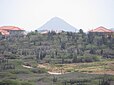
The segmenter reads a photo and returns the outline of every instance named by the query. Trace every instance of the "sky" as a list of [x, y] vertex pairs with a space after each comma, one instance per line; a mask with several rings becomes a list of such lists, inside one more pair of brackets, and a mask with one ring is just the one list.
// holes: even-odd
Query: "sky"
[[110, 28], [114, 28], [114, 0], [0, 0], [0, 26], [16, 26], [22, 28], [23, 28], [27, 31], [35, 30], [40, 27], [52, 18], [54, 17], [58, 17], [64, 20], [70, 24], [78, 29], [82, 29], [85, 31], [96, 28], [96, 27], [103, 26], [110, 29]]

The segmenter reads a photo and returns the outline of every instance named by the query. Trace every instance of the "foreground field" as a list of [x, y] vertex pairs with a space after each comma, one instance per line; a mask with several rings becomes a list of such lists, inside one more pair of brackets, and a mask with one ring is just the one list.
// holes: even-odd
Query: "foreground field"
[[104, 60], [106, 61], [97, 62], [87, 63], [83, 63], [69, 64], [47, 64], [49, 63], [42, 64], [38, 64], [38, 67], [43, 68], [44, 68], [50, 72], [57, 73], [63, 73], [61, 74], [72, 72], [80, 72], [84, 73], [97, 74], [109, 74], [114, 75], [114, 60]]
[[[111, 83], [110, 85], [113, 85], [114, 77], [114, 60], [106, 60], [98, 62], [87, 63], [83, 63], [67, 64], [50, 64], [46, 63], [42, 64], [38, 64], [34, 61], [31, 59], [26, 60], [22, 59], [12, 59], [8, 62], [16, 65], [15, 69], [8, 69], [0, 72], [0, 84], [3, 85], [4, 83], [8, 85], [78, 85], [80, 82], [80, 85], [102, 85], [102, 81], [108, 82], [107, 81]], [[29, 63], [30, 65], [30, 66], [26, 64]], [[108, 85], [107, 83], [106, 85]], [[9, 83], [11, 84], [8, 84]]]

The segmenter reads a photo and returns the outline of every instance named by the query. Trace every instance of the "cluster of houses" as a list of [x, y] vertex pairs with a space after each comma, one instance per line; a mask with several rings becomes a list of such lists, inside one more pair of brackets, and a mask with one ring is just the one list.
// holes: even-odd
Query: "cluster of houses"
[[[0, 38], [5, 37], [13, 37], [16, 36], [14, 37], [22, 36], [24, 33], [24, 29], [18, 27], [12, 26], [4, 26], [0, 27]], [[94, 33], [99, 35], [103, 34], [112, 35], [114, 32], [114, 31], [106, 28], [102, 26], [99, 27], [94, 29], [93, 29], [87, 32], [92, 33]], [[45, 34], [44, 30], [43, 33], [41, 31], [42, 35], [44, 33]], [[48, 32], [46, 29], [46, 34]]]

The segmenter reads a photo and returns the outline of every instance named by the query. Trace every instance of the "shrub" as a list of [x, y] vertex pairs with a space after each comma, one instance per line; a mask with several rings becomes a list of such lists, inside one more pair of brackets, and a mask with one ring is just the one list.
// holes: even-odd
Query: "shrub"
[[72, 62], [74, 63], [85, 62], [89, 62], [100, 61], [101, 57], [102, 56], [96, 56], [90, 55], [92, 56], [78, 56], [78, 57], [73, 59]]
[[4, 80], [0, 81], [0, 85], [35, 85], [33, 83], [29, 82], [16, 80], [10, 80], [12, 79], [8, 80]]
[[86, 56], [85, 59], [86, 62], [91, 62], [96, 61], [100, 61], [100, 58], [102, 57], [98, 56]]
[[29, 82], [22, 82], [21, 85], [35, 85], [33, 83]]
[[0, 85], [22, 85], [18, 82], [20, 81], [12, 80], [2, 80], [1, 82], [0, 80]]
[[21, 70], [16, 70], [10, 71], [10, 73], [15, 74], [27, 74], [31, 73], [27, 70], [23, 70], [25, 69]]
[[94, 61], [100, 61], [101, 57], [102, 56], [94, 56], [92, 57]]
[[2, 72], [1, 72], [0, 74], [0, 78], [12, 77], [15, 76], [10, 73]]
[[32, 71], [30, 72], [37, 73], [46, 73], [46, 69], [42, 68], [34, 68], [30, 70]]
[[4, 54], [5, 58], [10, 59], [15, 59], [19, 58], [19, 56], [15, 54], [6, 54], [5, 56]]

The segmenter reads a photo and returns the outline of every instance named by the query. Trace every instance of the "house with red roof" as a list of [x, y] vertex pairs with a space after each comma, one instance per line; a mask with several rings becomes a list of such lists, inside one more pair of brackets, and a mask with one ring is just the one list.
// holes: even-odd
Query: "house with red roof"
[[1, 27], [0, 28], [0, 33], [4, 36], [19, 36], [23, 35], [24, 30], [21, 28], [13, 26], [3, 26]]
[[89, 32], [102, 32], [100, 33], [104, 32], [107, 33], [105, 32], [109, 33], [112, 33], [113, 31], [102, 26], [99, 27], [95, 29], [90, 30]]
[[109, 35], [109, 36], [113, 34], [114, 32], [114, 31], [113, 31], [102, 26], [99, 27], [91, 30], [90, 29], [89, 33], [93, 33], [99, 35]]
[[0, 34], [5, 36], [9, 35], [9, 32], [8, 32], [4, 30], [1, 30], [0, 28]]

